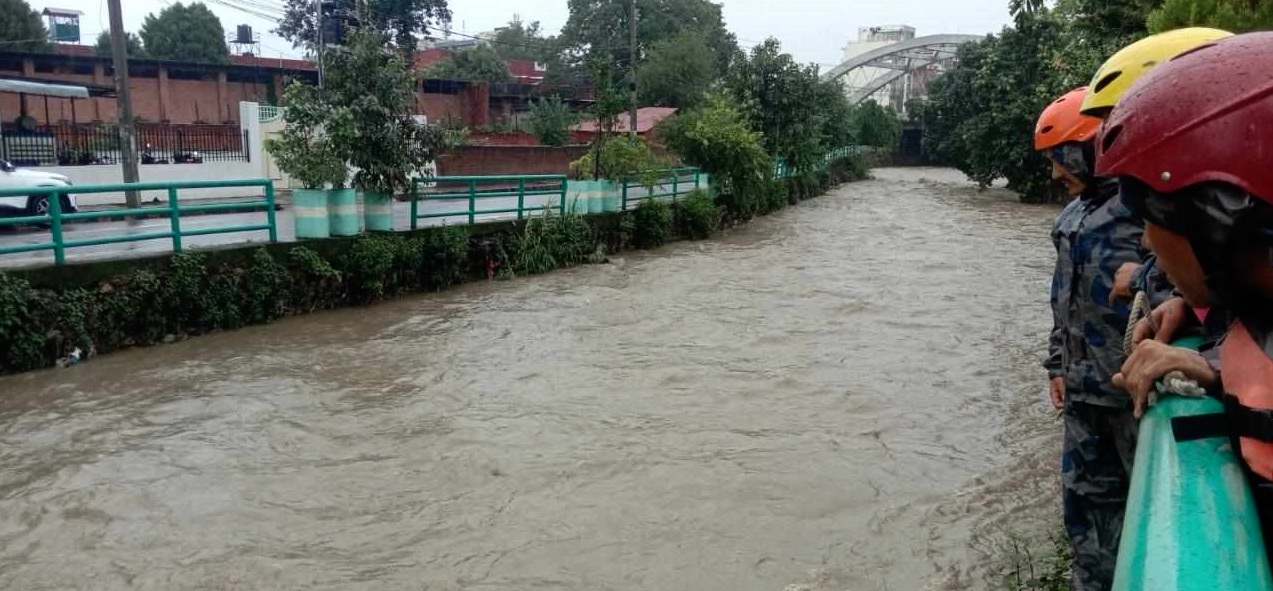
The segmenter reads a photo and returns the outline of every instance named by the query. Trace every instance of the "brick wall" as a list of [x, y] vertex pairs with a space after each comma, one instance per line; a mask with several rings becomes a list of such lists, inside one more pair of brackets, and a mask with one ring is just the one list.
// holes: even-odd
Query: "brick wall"
[[416, 108], [418, 112], [427, 116], [430, 123], [443, 124], [449, 121], [462, 121], [461, 94], [437, 94], [417, 92]]
[[569, 164], [587, 153], [588, 146], [547, 147], [543, 146], [462, 146], [442, 156], [438, 162], [438, 174], [448, 176], [471, 175], [524, 174], [565, 174], [569, 172]]
[[[270, 94], [267, 82], [229, 82], [225, 71], [204, 70], [201, 80], [169, 76], [167, 67], [161, 66], [149, 74], [131, 76], [129, 81], [134, 113], [144, 121], [188, 124], [198, 121], [213, 124], [237, 122], [239, 101], [263, 102]], [[487, 125], [489, 121], [489, 93], [486, 84], [467, 85], [456, 94], [417, 93], [416, 108], [433, 122], [456, 121], [473, 128]], [[45, 96], [27, 96], [27, 112], [38, 124], [108, 122], [116, 120], [116, 98], [77, 99], [72, 110], [72, 99], [49, 97], [46, 117]], [[33, 58], [25, 58], [20, 61], [10, 60], [0, 70], [0, 76], [34, 76], [49, 80], [109, 86], [113, 83], [101, 61], [93, 62], [92, 73], [76, 72], [72, 62], [37, 67]], [[0, 119], [10, 124], [21, 112], [19, 95], [0, 92]], [[283, 73], [272, 76], [276, 96], [281, 98]]]

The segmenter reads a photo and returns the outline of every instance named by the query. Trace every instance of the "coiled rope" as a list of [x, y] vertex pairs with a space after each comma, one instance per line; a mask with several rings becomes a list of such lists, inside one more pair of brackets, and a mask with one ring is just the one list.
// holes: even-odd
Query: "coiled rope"
[[[1156, 403], [1159, 392], [1183, 396], [1200, 397], [1206, 395], [1206, 391], [1195, 381], [1188, 378], [1180, 371], [1172, 371], [1165, 375], [1160, 381], [1157, 389], [1150, 392], [1149, 402], [1151, 406]], [[1148, 295], [1144, 292], [1138, 292], [1134, 299], [1124, 337], [1124, 350], [1126, 355], [1130, 355], [1134, 346], [1134, 326], [1143, 318], [1148, 318], [1153, 323]]]

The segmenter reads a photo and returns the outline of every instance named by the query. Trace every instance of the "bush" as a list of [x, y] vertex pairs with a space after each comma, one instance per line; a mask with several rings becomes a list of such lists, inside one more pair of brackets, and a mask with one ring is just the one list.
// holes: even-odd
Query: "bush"
[[592, 151], [569, 165], [573, 177], [583, 179], [591, 179], [595, 178], [617, 180], [628, 178], [635, 178], [646, 184], [653, 184], [658, 178], [658, 170], [668, 166], [667, 160], [654, 154], [644, 141], [633, 142], [625, 136], [615, 136], [606, 140], [600, 147], [600, 166], [598, 170], [594, 163], [597, 151]]
[[761, 212], [768, 214], [782, 209], [792, 203], [787, 184], [784, 180], [772, 180], [767, 184], [767, 188], [763, 202]]
[[595, 250], [596, 242], [593, 229], [581, 215], [574, 214], [562, 216], [548, 210], [545, 214], [530, 218], [525, 225], [521, 235], [515, 238], [513, 265], [516, 271], [529, 274], [539, 274], [561, 267], [575, 266], [581, 263]]
[[576, 122], [576, 116], [559, 98], [555, 96], [548, 99], [536, 101], [531, 104], [527, 120], [531, 133], [536, 136], [543, 145], [550, 146], [561, 146], [566, 144], [570, 138], [569, 127]]
[[657, 132], [662, 142], [688, 164], [700, 167], [716, 179], [721, 203], [732, 218], [747, 219], [763, 209], [761, 205], [767, 194], [767, 180], [772, 171], [772, 162], [762, 147], [760, 135], [750, 130], [744, 117], [737, 109], [721, 97], [714, 97], [702, 108], [669, 118], [660, 124]]
[[705, 191], [695, 190], [676, 204], [676, 219], [681, 232], [686, 237], [697, 240], [709, 238], [715, 234], [719, 227], [721, 215], [717, 205]]
[[648, 200], [643, 202], [630, 214], [632, 219], [631, 232], [631, 242], [634, 247], [642, 249], [654, 248], [664, 244], [670, 239], [672, 218], [671, 209], [666, 203], [655, 200]]

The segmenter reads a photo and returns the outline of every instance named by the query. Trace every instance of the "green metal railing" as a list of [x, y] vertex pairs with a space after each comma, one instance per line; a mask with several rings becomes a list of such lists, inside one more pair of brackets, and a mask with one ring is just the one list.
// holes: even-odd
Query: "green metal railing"
[[[7, 189], [0, 190], [0, 197], [48, 196], [49, 210], [46, 215], [0, 218], [0, 227], [23, 225], [44, 225], [49, 227], [50, 238], [48, 242], [10, 246], [0, 246], [0, 255], [52, 250], [57, 265], [65, 264], [66, 250], [70, 248], [164, 239], [171, 239], [173, 252], [182, 252], [182, 237], [268, 230], [270, 242], [278, 242], [273, 182], [268, 179], [243, 180], [131, 183]], [[68, 222], [105, 219], [120, 219], [144, 215], [167, 215], [171, 227], [166, 231], [128, 234], [73, 240], [66, 240], [63, 225]], [[97, 193], [162, 190], [167, 192], [166, 205], [76, 213], [62, 212], [61, 196], [71, 194], [77, 195]], [[231, 187], [262, 187], [265, 195], [259, 200], [203, 205], [187, 205], [180, 203], [178, 192], [182, 189], [211, 188], [226, 188]], [[265, 208], [267, 223], [255, 224], [201, 227], [185, 231], [181, 228], [182, 215], [238, 211], [259, 206]]]
[[[477, 216], [516, 213], [519, 220], [531, 212], [557, 210], [564, 215], [566, 211], [567, 175], [496, 175], [492, 176], [443, 176], [413, 179], [410, 206], [411, 229], [417, 229], [419, 220], [466, 216], [468, 224], [476, 224]], [[426, 204], [431, 201], [463, 203], [465, 208], [440, 211], [421, 211], [421, 203]], [[509, 200], [516, 199], [516, 206], [504, 205], [479, 210], [479, 203], [495, 199]], [[527, 197], [553, 196], [557, 198], [546, 203], [526, 204]], [[444, 185], [459, 185], [453, 189]]]
[[708, 188], [701, 169], [690, 167], [654, 171], [657, 176], [653, 182], [647, 182], [651, 178], [628, 178], [620, 181], [622, 210], [627, 211], [629, 203], [670, 197], [674, 204], [678, 197], [696, 190]]

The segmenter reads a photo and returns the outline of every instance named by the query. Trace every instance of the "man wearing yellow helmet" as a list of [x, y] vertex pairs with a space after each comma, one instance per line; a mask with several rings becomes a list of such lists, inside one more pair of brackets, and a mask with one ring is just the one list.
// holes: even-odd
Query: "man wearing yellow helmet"
[[1087, 89], [1078, 89], [1050, 104], [1036, 126], [1035, 149], [1047, 149], [1054, 165], [1054, 178], [1078, 178], [1082, 183], [1066, 182], [1080, 198], [1065, 208], [1052, 231], [1059, 257], [1052, 290], [1054, 326], [1050, 341], [1048, 366], [1053, 403], [1063, 409], [1062, 502], [1066, 530], [1074, 550], [1072, 588], [1078, 591], [1107, 591], [1111, 588], [1129, 485], [1137, 425], [1127, 391], [1113, 383], [1113, 377], [1127, 356], [1121, 344], [1128, 317], [1128, 306], [1118, 298], [1130, 296], [1133, 286], [1149, 293], [1154, 304], [1168, 299], [1172, 291], [1141, 244], [1144, 223], [1123, 205], [1115, 184], [1101, 182], [1084, 163], [1083, 146], [1090, 146], [1099, 125], [1134, 81], [1162, 61], [1227, 33], [1210, 29], [1188, 29], [1148, 37], [1121, 50], [1104, 63]]
[[[1178, 55], [1214, 41], [1233, 36], [1230, 32], [1218, 29], [1201, 27], [1188, 27], [1149, 36], [1124, 47], [1104, 62], [1093, 77], [1080, 107], [1083, 114], [1106, 119], [1120, 99], [1134, 82], [1158, 65]], [[1165, 328], [1157, 337], [1164, 340], [1171, 338], [1177, 326], [1186, 322], [1187, 308], [1183, 299], [1171, 296], [1171, 285], [1156, 264], [1156, 256], [1150, 255], [1143, 264], [1128, 263], [1117, 271], [1113, 295], [1120, 297], [1130, 297], [1133, 291], [1146, 291], [1150, 296], [1150, 302], [1157, 311], [1152, 324]], [[1146, 337], [1150, 321], [1145, 321], [1138, 332], [1137, 340]]]

